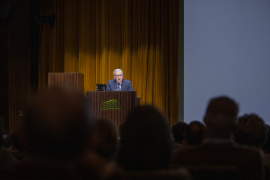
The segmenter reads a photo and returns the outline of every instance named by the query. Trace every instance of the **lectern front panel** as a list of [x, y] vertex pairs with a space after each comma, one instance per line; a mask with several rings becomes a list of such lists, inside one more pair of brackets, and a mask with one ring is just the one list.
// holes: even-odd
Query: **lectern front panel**
[[90, 102], [91, 108], [93, 115], [99, 118], [105, 118], [110, 120], [113, 122], [117, 129], [119, 129], [119, 127], [125, 120], [125, 119], [130, 111], [136, 106], [138, 101], [136, 95], [136, 91], [87, 91], [86, 94], [88, 101]]

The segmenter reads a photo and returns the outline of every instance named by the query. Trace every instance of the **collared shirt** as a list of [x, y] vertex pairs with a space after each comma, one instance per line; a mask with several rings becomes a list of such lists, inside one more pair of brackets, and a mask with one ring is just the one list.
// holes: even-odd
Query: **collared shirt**
[[121, 90], [122, 82], [122, 80], [120, 83], [116, 82], [118, 86], [119, 83], [119, 90]]

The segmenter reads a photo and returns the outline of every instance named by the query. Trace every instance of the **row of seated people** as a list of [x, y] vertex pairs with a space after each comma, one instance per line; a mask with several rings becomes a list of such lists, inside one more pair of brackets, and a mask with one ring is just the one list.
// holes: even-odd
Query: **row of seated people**
[[[229, 141], [223, 138], [216, 141], [216, 137], [212, 138], [206, 133], [207, 127], [201, 122], [197, 121], [193, 121], [188, 124], [184, 122], [177, 122], [172, 128], [173, 143], [174, 155], [173, 160], [179, 163], [184, 164], [189, 167], [197, 168], [196, 164], [200, 164], [200, 159], [205, 164], [209, 165], [213, 163], [215, 166], [220, 165], [213, 158], [218, 158], [210, 154], [213, 153], [219, 156], [225, 155], [223, 156], [222, 161], [218, 160], [219, 162], [226, 163], [225, 159], [232, 162], [224, 152], [230, 153], [231, 158], [235, 161], [239, 161], [239, 158], [234, 159], [235, 155], [227, 149], [229, 144], [231, 145], [238, 146], [255, 149], [261, 153], [263, 159], [264, 175], [264, 179], [269, 179], [270, 155], [269, 153], [270, 141], [269, 125], [265, 124], [262, 118], [255, 114], [246, 114], [239, 117], [233, 131], [232, 136]], [[226, 148], [220, 145], [219, 149], [214, 149], [218, 147], [209, 147], [215, 144], [223, 144]], [[190, 152], [193, 158], [188, 157]], [[243, 166], [240, 161], [238, 166]], [[212, 165], [212, 170], [216, 169]], [[180, 158], [181, 160], [176, 160], [176, 158]], [[188, 162], [181, 162], [183, 161], [190, 161]], [[207, 150], [207, 153], [203, 152]], [[191, 151], [197, 151], [195, 153]], [[217, 150], [220, 152], [215, 152]], [[200, 156], [199, 158], [195, 156]], [[254, 177], [249, 179], [256, 178]], [[201, 147], [198, 149], [196, 148]]]
[[[227, 97], [217, 97], [210, 100], [204, 117], [204, 123], [196, 121], [182, 127], [177, 124], [170, 130], [168, 122], [163, 114], [153, 106], [138, 106], [127, 117], [124, 124], [120, 126], [119, 139], [117, 131], [110, 120], [94, 118], [88, 110], [88, 104], [83, 94], [61, 89], [49, 89], [38, 93], [30, 102], [23, 121], [17, 132], [12, 134], [4, 139], [0, 139], [1, 147], [0, 161], [1, 179], [124, 179], [229, 179], [269, 179], [269, 170], [268, 159], [262, 149], [268, 129], [261, 118], [254, 114], [238, 117], [238, 106], [235, 101]], [[5, 145], [9, 147], [12, 155], [8, 150]], [[175, 140], [172, 144], [172, 134]]]

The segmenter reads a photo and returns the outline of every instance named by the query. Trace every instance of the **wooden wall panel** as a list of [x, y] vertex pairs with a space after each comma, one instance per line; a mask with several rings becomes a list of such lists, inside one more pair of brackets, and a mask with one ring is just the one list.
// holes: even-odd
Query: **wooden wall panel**
[[[8, 30], [7, 30], [2, 27], [4, 26], [0, 27], [0, 82], [1, 86], [0, 91], [0, 116], [2, 116], [4, 120], [8, 121], [7, 120], [9, 119], [9, 110], [8, 106], [9, 102], [9, 88], [8, 90], [9, 84], [9, 63], [8, 58], [9, 54], [8, 41], [9, 34]], [[8, 123], [9, 122], [5, 122], [6, 129], [8, 129]]]
[[10, 60], [9, 58], [10, 66], [10, 70], [9, 74], [10, 80], [10, 84], [9, 88], [10, 96], [9, 114], [10, 116], [9, 127], [10, 131], [14, 131], [23, 118], [22, 116], [19, 116], [19, 112], [24, 110], [26, 104], [29, 100], [31, 90], [30, 87], [30, 70], [31, 48], [31, 18], [30, 9], [31, 5], [30, 0], [26, 0], [22, 1], [18, 0], [14, 0], [14, 4], [15, 8], [10, 22], [11, 27], [10, 32]]
[[58, 72], [60, 73], [48, 73], [48, 87], [63, 87], [68, 88], [79, 91], [84, 92], [84, 75], [80, 73], [75, 72], [67, 73], [62, 73]]
[[23, 111], [27, 102], [29, 101], [31, 89], [30, 86], [30, 70], [31, 48], [31, 27], [30, 0], [11, 0], [3, 2], [8, 2], [14, 6], [14, 10], [8, 22], [0, 27], [6, 32], [0, 36], [4, 35], [6, 40], [1, 43], [0, 54], [7, 53], [1, 60], [0, 65], [4, 70], [1, 69], [1, 73], [0, 75], [4, 77], [3, 83], [1, 84], [1, 99], [4, 99], [4, 106], [3, 103], [1, 108], [8, 112], [8, 116], [5, 117], [10, 132], [15, 131], [18, 125], [20, 124], [23, 117], [19, 115], [19, 111]]

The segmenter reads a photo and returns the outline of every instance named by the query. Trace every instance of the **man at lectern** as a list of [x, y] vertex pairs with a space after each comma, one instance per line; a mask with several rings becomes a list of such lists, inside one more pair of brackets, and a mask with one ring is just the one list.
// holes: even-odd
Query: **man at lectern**
[[114, 77], [114, 79], [113, 80], [109, 80], [107, 84], [107, 91], [134, 91], [132, 85], [131, 81], [124, 79], [123, 78], [123, 71], [120, 69], [115, 69], [113, 73]]

